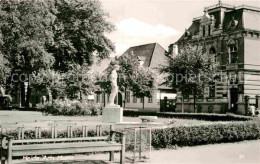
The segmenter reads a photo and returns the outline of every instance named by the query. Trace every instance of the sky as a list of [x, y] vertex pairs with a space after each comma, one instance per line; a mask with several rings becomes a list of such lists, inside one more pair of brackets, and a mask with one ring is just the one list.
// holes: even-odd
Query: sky
[[[116, 52], [110, 55], [112, 57], [120, 55], [130, 47], [144, 44], [153, 43], [157, 42], [158, 43], [167, 50], [170, 44], [176, 42], [179, 38], [184, 32], [186, 27], [187, 28], [190, 26], [194, 17], [198, 17], [203, 15], [204, 7], [214, 5], [218, 3], [218, 0], [99, 0], [102, 2], [104, 10], [108, 12], [110, 16], [109, 21], [113, 23], [116, 27], [115, 31], [114, 31], [106, 35], [113, 41], [116, 47]], [[221, 0], [222, 3], [239, 6], [240, 5], [248, 5], [260, 8], [260, 0]]]

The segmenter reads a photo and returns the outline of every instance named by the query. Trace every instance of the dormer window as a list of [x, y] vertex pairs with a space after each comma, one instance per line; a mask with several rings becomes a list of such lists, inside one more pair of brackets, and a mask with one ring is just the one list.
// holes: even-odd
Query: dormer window
[[190, 34], [190, 32], [186, 30], [185, 35], [185, 37], [188, 37]]
[[145, 57], [143, 56], [138, 56], [139, 63], [139, 67], [140, 65], [142, 67], [145, 61]]
[[230, 63], [237, 63], [238, 59], [238, 54], [237, 53], [238, 49], [236, 44], [232, 44], [234, 45], [230, 45], [229, 48], [229, 55]]
[[213, 33], [212, 32], [214, 29], [216, 21], [213, 15], [209, 15], [207, 11], [208, 10], [205, 10], [205, 14], [203, 16], [200, 21], [200, 36], [202, 37], [209, 36]]

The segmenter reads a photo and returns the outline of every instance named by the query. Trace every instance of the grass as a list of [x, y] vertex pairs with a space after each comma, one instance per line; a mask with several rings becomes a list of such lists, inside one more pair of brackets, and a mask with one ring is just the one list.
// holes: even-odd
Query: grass
[[[36, 121], [45, 120], [86, 120], [92, 123], [97, 123], [97, 124], [102, 122], [102, 116], [70, 116], [72, 117], [66, 116], [46, 116], [41, 113], [42, 112], [21, 111], [0, 111], [0, 124], [6, 123], [25, 122], [38, 120]], [[212, 123], [209, 121], [199, 120], [179, 119], [162, 118], [158, 118], [157, 122], [166, 125], [171, 124], [172, 121], [175, 122], [171, 125], [175, 126], [184, 125], [192, 125], [205, 124]], [[125, 122], [140, 122], [141, 120], [137, 117], [124, 117], [123, 120]]]

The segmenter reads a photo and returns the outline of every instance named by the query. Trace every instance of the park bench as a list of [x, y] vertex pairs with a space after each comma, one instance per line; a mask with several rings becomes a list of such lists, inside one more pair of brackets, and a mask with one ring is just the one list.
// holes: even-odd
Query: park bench
[[[24, 131], [22, 130], [19, 131], [21, 136], [15, 141], [12, 136], [8, 136], [2, 133], [1, 139], [1, 146], [0, 144], [1, 152], [1, 163], [3, 163], [7, 160], [8, 164], [12, 162], [13, 157], [31, 156], [54, 155], [80, 154], [91, 152], [110, 152], [110, 161], [114, 161], [114, 151], [120, 151], [120, 163], [124, 163], [125, 155], [125, 133], [113, 130], [113, 125], [110, 125], [110, 131], [109, 135], [105, 136], [101, 136], [102, 133], [100, 125], [96, 125], [97, 136], [93, 137], [87, 137], [87, 128], [86, 124], [81, 123], [77, 126], [83, 125], [82, 128], [83, 137], [73, 138], [72, 134], [72, 128], [76, 123], [70, 122], [65, 125], [65, 123], [61, 123], [67, 127], [68, 138], [57, 138], [57, 124], [51, 124], [52, 128], [51, 132], [52, 134], [52, 138], [46, 139], [40, 139], [41, 137], [39, 127], [35, 129], [36, 139], [24, 139], [23, 136]], [[119, 134], [121, 142], [119, 143], [115, 142], [114, 138], [116, 133]]]

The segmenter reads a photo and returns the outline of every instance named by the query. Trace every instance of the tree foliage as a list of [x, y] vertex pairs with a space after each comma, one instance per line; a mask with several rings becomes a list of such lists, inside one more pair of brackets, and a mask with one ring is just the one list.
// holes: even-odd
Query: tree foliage
[[157, 76], [156, 72], [149, 69], [150, 68], [143, 67], [139, 67], [137, 72], [135, 72], [131, 78], [131, 89], [129, 89], [133, 92], [133, 96], [135, 96], [139, 98], [143, 98], [143, 109], [144, 107], [144, 98], [147, 97], [152, 97], [155, 90], [157, 89], [158, 85], [156, 78]]
[[47, 3], [43, 0], [33, 1], [10, 2], [6, 1], [1, 4], [0, 9], [0, 22], [1, 20], [0, 29], [0, 50], [6, 59], [10, 62], [12, 71], [15, 72], [26, 73], [30, 73], [42, 69], [49, 68], [53, 64], [54, 60], [52, 54], [48, 52], [45, 45], [48, 44], [52, 44], [53, 40], [52, 24], [55, 18], [55, 16], [49, 11], [49, 7]]
[[120, 67], [119, 71], [118, 72], [118, 81], [117, 83], [120, 91], [125, 93], [127, 89], [128, 90], [132, 91], [134, 96], [141, 98], [148, 97], [152, 97], [154, 90], [158, 87], [156, 79], [157, 74], [153, 71], [148, 68], [140, 66], [137, 54], [136, 55], [132, 53], [130, 54], [125, 54], [119, 57], [120, 58], [115, 58], [115, 61], [112, 61], [101, 77], [96, 84], [98, 84], [101, 92], [103, 91], [106, 93], [110, 94], [111, 90], [110, 74], [113, 69], [115, 64], [119, 65]]
[[120, 75], [118, 83], [119, 89], [124, 92], [125, 88], [128, 88], [130, 86], [132, 79], [132, 78], [135, 73], [139, 68], [140, 63], [139, 65], [138, 57], [134, 54], [133, 53], [129, 54], [128, 53], [123, 55], [118, 58], [118, 65], [120, 66], [119, 75]]
[[61, 74], [53, 70], [49, 69], [47, 70], [41, 70], [36, 74], [32, 74], [30, 81], [30, 84], [33, 90], [33, 93], [41, 95], [42, 94], [50, 94], [55, 98], [57, 98], [59, 96], [64, 96], [65, 94], [65, 90], [66, 86], [64, 81], [63, 80], [64, 74]]
[[176, 57], [168, 56], [167, 65], [161, 67], [160, 72], [167, 74], [166, 80], [162, 83], [174, 88], [183, 93], [183, 95], [188, 95], [193, 94], [195, 99], [198, 93], [203, 92], [203, 88], [210, 83], [214, 82], [214, 78], [217, 72], [219, 63], [215, 62], [215, 56], [203, 52], [202, 46], [193, 46], [187, 45]]
[[66, 93], [69, 97], [74, 98], [78, 97], [77, 95], [79, 94], [80, 99], [82, 99], [82, 95], [85, 95], [92, 94], [96, 89], [95, 83], [96, 81], [94, 73], [93, 73], [89, 70], [87, 66], [81, 66], [77, 64], [73, 64], [75, 65], [71, 65], [68, 71], [64, 75], [64, 81], [66, 85]]
[[[76, 73], [77, 70], [88, 69], [87, 67], [92, 64], [94, 54], [101, 59], [108, 57], [111, 52], [115, 50], [112, 42], [104, 35], [112, 31], [114, 27], [108, 20], [109, 15], [103, 9], [100, 2], [96, 0], [33, 0], [26, 1], [7, 1], [1, 2], [0, 9], [0, 53], [7, 62], [12, 74], [16, 73], [21, 74], [32, 75], [34, 79], [44, 78], [46, 81], [40, 84], [33, 83], [33, 88], [39, 87], [35, 92], [44, 92], [50, 89], [56, 92], [54, 88], [59, 88], [58, 94], [65, 87], [65, 91], [71, 93], [72, 88], [76, 89], [75, 92], [89, 93], [93, 86], [93, 82], [87, 81], [88, 84], [77, 81], [72, 85], [66, 82], [64, 84], [69, 86], [63, 86], [59, 83], [54, 83], [50, 78], [53, 74], [61, 76], [65, 74], [70, 76]], [[28, 86], [27, 96], [27, 100], [30, 100], [30, 91], [31, 86]], [[16, 82], [17, 88], [25, 86]], [[6, 77], [6, 74], [1, 74], [1, 79]], [[71, 65], [76, 66], [70, 70]], [[79, 88], [76, 84], [82, 84]], [[78, 78], [83, 80], [83, 77]], [[0, 66], [2, 72], [2, 66]]]
[[9, 76], [10, 72], [9, 63], [0, 52], [0, 86], [4, 85], [6, 82], [6, 78]]
[[49, 50], [54, 56], [56, 60], [54, 68], [61, 71], [67, 71], [70, 64], [77, 64], [81, 65], [85, 64], [89, 64], [89, 65], [93, 63], [93, 54], [95, 54], [101, 59], [108, 57], [111, 52], [114, 51], [114, 46], [110, 40], [104, 34], [110, 32], [115, 28], [108, 20], [107, 22], [108, 14], [102, 9], [100, 1], [95, 0], [55, 0], [55, 7], [57, 11], [56, 18], [54, 22], [54, 44], [49, 46]]

